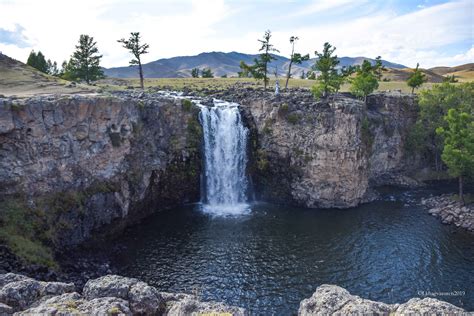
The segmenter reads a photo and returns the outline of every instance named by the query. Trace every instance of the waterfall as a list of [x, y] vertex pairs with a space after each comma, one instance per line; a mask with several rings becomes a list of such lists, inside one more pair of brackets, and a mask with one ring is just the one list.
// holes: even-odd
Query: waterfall
[[201, 106], [200, 119], [203, 128], [204, 146], [204, 172], [202, 180], [203, 193], [202, 195], [203, 211], [217, 215], [235, 215], [244, 213], [249, 210], [246, 201], [247, 190], [248, 184], [246, 176], [247, 153], [246, 149], [247, 145], [248, 129], [243, 125], [239, 109], [237, 104], [222, 101], [214, 100], [213, 107]]

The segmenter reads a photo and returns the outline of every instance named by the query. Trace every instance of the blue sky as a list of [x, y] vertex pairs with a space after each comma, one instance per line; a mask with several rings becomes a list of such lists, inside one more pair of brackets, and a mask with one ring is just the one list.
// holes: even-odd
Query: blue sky
[[443, 65], [456, 65], [474, 61], [473, 35], [474, 15], [474, 0], [422, 0], [414, 1], [392, 0], [383, 1], [358, 0], [259, 0], [157, 0], [84, 0], [80, 1], [56, 0], [0, 0], [0, 51], [24, 62], [32, 49], [41, 50], [47, 57], [60, 62], [70, 56], [80, 34], [89, 34], [96, 39], [106, 67], [127, 65], [129, 57], [116, 41], [132, 31], [140, 31], [150, 46], [150, 53], [146, 55], [145, 62], [167, 57], [191, 55], [206, 51], [214, 51], [254, 53], [258, 51], [258, 40], [267, 28], [273, 32], [272, 41], [284, 56], [290, 52], [289, 37], [293, 35], [299, 36], [297, 51], [314, 55], [314, 50], [320, 50], [324, 42], [328, 41], [336, 47], [338, 56], [359, 56], [374, 57], [381, 55], [384, 59], [414, 67], [418, 61], [424, 67]]

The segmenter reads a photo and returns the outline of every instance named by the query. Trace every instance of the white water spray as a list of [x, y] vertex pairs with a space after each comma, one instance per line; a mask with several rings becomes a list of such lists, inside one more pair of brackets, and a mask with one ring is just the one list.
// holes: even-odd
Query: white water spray
[[217, 215], [236, 215], [248, 212], [249, 208], [246, 203], [246, 199], [248, 185], [246, 174], [247, 154], [247, 145], [248, 129], [243, 125], [240, 113], [237, 104], [221, 101], [214, 100], [214, 104], [212, 107], [202, 106], [200, 116], [203, 129], [204, 141], [204, 161], [203, 194], [202, 199], [204, 211]]

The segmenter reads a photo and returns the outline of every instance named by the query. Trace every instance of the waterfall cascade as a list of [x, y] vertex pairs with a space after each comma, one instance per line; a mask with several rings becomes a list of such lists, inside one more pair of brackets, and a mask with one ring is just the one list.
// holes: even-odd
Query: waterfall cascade
[[238, 104], [215, 100], [212, 107], [201, 106], [200, 118], [203, 129], [204, 145], [204, 172], [202, 182], [202, 193], [203, 211], [217, 215], [235, 215], [248, 212], [249, 207], [246, 203], [248, 183], [246, 175], [248, 129], [243, 125], [240, 113], [238, 108]]

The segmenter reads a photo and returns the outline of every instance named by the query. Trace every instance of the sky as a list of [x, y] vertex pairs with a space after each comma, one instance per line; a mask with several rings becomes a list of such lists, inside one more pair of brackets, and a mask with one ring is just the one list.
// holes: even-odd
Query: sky
[[321, 50], [325, 41], [337, 48], [336, 55], [354, 57], [361, 56], [374, 58], [380, 55], [383, 59], [413, 67], [419, 62], [422, 68], [438, 66], [451, 66], [474, 62], [474, 0], [416, 0], [242, 0], [79, 0], [0, 0], [0, 52], [25, 62], [31, 50], [40, 51], [47, 57], [60, 63], [71, 55], [81, 33], [93, 36], [103, 57], [102, 67], [126, 66], [131, 56], [117, 41], [133, 32], [140, 32], [144, 41], [150, 44], [149, 53], [142, 58], [144, 63], [163, 58], [192, 55], [212, 51], [257, 53], [259, 48], [258, 40], [267, 29], [272, 31], [272, 42], [282, 55], [289, 55], [291, 47], [289, 41], [290, 36], [299, 36], [295, 51], [313, 56], [316, 50]]

